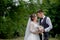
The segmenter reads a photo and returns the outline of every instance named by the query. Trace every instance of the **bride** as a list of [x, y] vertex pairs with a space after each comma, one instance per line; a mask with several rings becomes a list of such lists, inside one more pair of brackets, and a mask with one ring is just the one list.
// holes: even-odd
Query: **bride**
[[39, 33], [40, 33], [44, 32], [39, 30], [43, 30], [43, 27], [40, 27], [37, 22], [37, 15], [36, 14], [32, 14], [29, 18], [26, 30], [24, 40], [40, 40]]

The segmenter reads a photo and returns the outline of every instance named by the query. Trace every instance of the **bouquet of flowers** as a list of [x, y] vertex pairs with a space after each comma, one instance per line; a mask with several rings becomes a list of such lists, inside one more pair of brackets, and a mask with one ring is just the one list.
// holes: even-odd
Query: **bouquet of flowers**
[[40, 25], [38, 29], [40, 33], [43, 33], [44, 31], [44, 27]]
[[44, 27], [43, 26], [39, 26], [39, 31], [42, 35], [42, 40], [44, 40], [44, 32], [43, 34], [44, 30]]

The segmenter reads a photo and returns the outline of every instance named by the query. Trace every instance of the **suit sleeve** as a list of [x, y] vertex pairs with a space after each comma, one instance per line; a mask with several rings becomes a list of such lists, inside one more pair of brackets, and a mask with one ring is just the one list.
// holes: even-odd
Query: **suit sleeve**
[[45, 32], [49, 32], [52, 28], [52, 24], [50, 19], [51, 18], [47, 17], [46, 22], [49, 26], [49, 27], [45, 29]]

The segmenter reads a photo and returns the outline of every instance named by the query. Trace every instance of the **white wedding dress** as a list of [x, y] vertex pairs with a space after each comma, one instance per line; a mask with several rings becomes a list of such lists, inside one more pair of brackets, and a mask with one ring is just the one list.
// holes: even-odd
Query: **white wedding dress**
[[34, 34], [38, 29], [37, 28], [39, 27], [37, 23], [33, 23], [35, 22], [31, 21], [31, 18], [29, 18], [26, 29], [24, 40], [40, 40], [39, 34]]
[[30, 27], [29, 31], [30, 29], [30, 34], [27, 39], [28, 40], [40, 40], [39, 35], [40, 34], [35, 34], [32, 32], [36, 32], [38, 25], [37, 23], [31, 22]]

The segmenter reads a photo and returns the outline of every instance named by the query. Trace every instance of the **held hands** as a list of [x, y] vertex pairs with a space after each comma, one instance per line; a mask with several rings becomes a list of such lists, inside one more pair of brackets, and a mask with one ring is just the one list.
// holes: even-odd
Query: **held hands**
[[43, 26], [39, 26], [38, 28], [37, 26], [36, 32], [33, 34], [41, 34], [46, 31], [44, 30]]
[[41, 26], [39, 26], [39, 30], [38, 28], [39, 33], [43, 33], [45, 31], [43, 27]]

